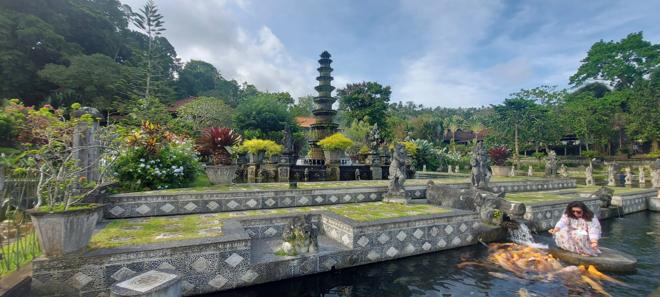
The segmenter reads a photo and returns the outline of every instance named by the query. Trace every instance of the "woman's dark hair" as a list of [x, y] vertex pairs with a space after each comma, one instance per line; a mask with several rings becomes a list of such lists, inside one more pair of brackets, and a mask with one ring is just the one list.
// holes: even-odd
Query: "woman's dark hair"
[[573, 208], [579, 208], [583, 211], [582, 218], [587, 221], [591, 221], [594, 216], [593, 212], [582, 202], [578, 201], [574, 201], [574, 202], [569, 203], [566, 208], [564, 213], [570, 218], [577, 219], [577, 217], [573, 214], [572, 209]]

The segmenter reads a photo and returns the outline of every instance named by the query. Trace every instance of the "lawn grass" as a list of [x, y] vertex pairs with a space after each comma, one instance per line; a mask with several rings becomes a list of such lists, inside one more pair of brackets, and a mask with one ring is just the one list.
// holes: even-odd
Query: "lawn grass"
[[566, 195], [560, 195], [555, 193], [545, 192], [519, 192], [517, 193], [506, 193], [505, 199], [509, 201], [523, 203], [531, 203], [551, 201], [560, 200], [566, 200], [575, 198], [574, 196]]
[[35, 231], [25, 234], [18, 240], [6, 245], [3, 245], [0, 249], [1, 254], [2, 252], [2, 258], [0, 261], [0, 278], [5, 276], [13, 272], [17, 269], [27, 264], [40, 255], [41, 255], [41, 251]]
[[[195, 182], [196, 187], [183, 188], [152, 191], [133, 192], [140, 195], [147, 194], [174, 194], [188, 192], [192, 193], [201, 192], [233, 192], [252, 191], [285, 190], [289, 188], [289, 183], [241, 183], [229, 185], [219, 185], [205, 186], [205, 178], [198, 178]], [[389, 180], [364, 180], [360, 181], [344, 181], [322, 182], [298, 182], [298, 189], [322, 189], [368, 187], [384, 187], [389, 184]], [[405, 185], [409, 186], [422, 185], [426, 185], [430, 180], [437, 184], [466, 183], [470, 182], [469, 177], [447, 177], [449, 178], [427, 179], [410, 179], [406, 181]], [[493, 177], [490, 182], [498, 182], [532, 180], [544, 180], [541, 177], [514, 176], [516, 177]], [[124, 193], [129, 195], [132, 193]]]
[[153, 217], [137, 219], [127, 219], [113, 220], [95, 234], [94, 234], [88, 246], [92, 249], [142, 245], [147, 244], [192, 239], [222, 236], [223, 221], [232, 218], [255, 217], [267, 215], [275, 215], [305, 213], [316, 211], [329, 211], [356, 221], [365, 222], [411, 216], [446, 213], [451, 210], [427, 204], [411, 205], [393, 204], [381, 202], [360, 203], [327, 206], [303, 207], [243, 211], [208, 214], [200, 214], [165, 217]]
[[[652, 189], [653, 188], [648, 188], [628, 187], [607, 187], [614, 190], [614, 195], [631, 193], [645, 191]], [[590, 186], [578, 185], [576, 191], [580, 193], [591, 193], [596, 192], [599, 188], [600, 190], [600, 186]]]

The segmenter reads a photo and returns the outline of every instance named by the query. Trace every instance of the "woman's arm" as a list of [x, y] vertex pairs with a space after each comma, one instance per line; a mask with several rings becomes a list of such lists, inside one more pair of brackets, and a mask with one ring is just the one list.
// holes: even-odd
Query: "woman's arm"
[[550, 233], [553, 234], [559, 231], [560, 229], [567, 228], [568, 224], [568, 217], [564, 214], [563, 214], [559, 221], [556, 224], [554, 228], [549, 230]]
[[588, 233], [590, 242], [591, 241], [596, 241], [596, 242], [600, 239], [601, 235], [601, 226], [598, 219], [594, 216], [589, 224], [589, 228]]

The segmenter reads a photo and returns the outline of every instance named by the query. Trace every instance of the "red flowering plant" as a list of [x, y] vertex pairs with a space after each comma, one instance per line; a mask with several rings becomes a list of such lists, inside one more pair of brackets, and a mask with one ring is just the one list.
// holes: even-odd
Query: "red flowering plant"
[[488, 152], [489, 156], [493, 162], [495, 166], [504, 166], [507, 159], [511, 154], [511, 152], [507, 147], [503, 146], [500, 146], [496, 147], [490, 148]]
[[228, 128], [211, 127], [203, 130], [201, 136], [198, 140], [198, 150], [209, 163], [215, 165], [232, 165], [231, 152], [231, 148], [239, 144], [242, 140], [241, 136], [232, 129]]

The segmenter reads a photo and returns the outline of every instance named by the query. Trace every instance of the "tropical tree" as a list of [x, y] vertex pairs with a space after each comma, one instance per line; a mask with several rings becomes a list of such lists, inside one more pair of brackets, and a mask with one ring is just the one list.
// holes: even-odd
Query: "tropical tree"
[[363, 82], [359, 83], [349, 84], [346, 87], [337, 91], [339, 98], [339, 110], [347, 115], [348, 124], [354, 120], [365, 120], [371, 125], [378, 124], [378, 126], [384, 133], [388, 133], [389, 129], [386, 119], [386, 115], [389, 105], [391, 91], [389, 86], [384, 87], [378, 83], [374, 82]]
[[180, 123], [181, 127], [195, 134], [206, 128], [215, 127], [231, 127], [234, 110], [223, 101], [217, 98], [207, 97], [197, 97], [196, 99], [178, 108], [176, 121]]
[[618, 42], [612, 41], [606, 42], [602, 40], [593, 44], [576, 73], [570, 77], [570, 83], [575, 86], [579, 86], [590, 80], [605, 81], [617, 89], [623, 89], [631, 87], [637, 82], [646, 78], [656, 69], [660, 63], [660, 45], [644, 40], [642, 31], [636, 33], [632, 33]]
[[235, 126], [241, 131], [246, 139], [257, 138], [262, 138], [279, 141], [283, 138], [283, 132], [288, 125], [297, 131], [297, 126], [291, 114], [288, 110], [286, 104], [278, 100], [274, 96], [258, 95], [247, 99], [237, 107], [234, 117]]
[[145, 74], [145, 79], [146, 83], [144, 97], [148, 98], [150, 94], [152, 77], [154, 74], [152, 64], [155, 63], [157, 42], [157, 37], [161, 36], [165, 29], [163, 26], [164, 22], [162, 20], [163, 16], [158, 13], [158, 10], [153, 0], [148, 0], [146, 4], [140, 9], [139, 13], [133, 14], [133, 24], [138, 28], [147, 36], [147, 48], [145, 54], [146, 65]]
[[204, 92], [205, 92], [215, 89], [221, 77], [217, 69], [212, 64], [202, 61], [196, 60], [192, 60], [187, 63], [179, 73], [179, 78], [176, 84], [178, 96], [182, 98], [193, 96], [198, 96]]

